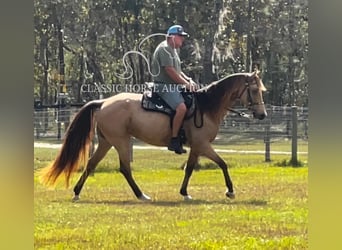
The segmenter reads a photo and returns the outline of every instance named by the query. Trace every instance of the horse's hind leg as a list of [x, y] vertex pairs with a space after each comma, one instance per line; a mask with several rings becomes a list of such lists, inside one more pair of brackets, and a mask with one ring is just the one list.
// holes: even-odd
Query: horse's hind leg
[[151, 199], [151, 198], [143, 193], [138, 186], [133, 178], [130, 163], [130, 154], [131, 150], [130, 145], [130, 138], [127, 138], [123, 139], [119, 140], [121, 141], [116, 141], [114, 145], [117, 151], [118, 151], [120, 163], [120, 172], [123, 174], [129, 185], [138, 199], [148, 201], [152, 200]]
[[83, 173], [75, 186], [73, 190], [74, 191], [74, 195], [73, 200], [75, 201], [79, 199], [79, 195], [84, 184], [88, 177], [95, 169], [97, 165], [104, 157], [105, 156], [112, 145], [107, 142], [103, 136], [99, 133], [98, 140], [99, 140], [97, 149], [96, 149], [94, 153], [88, 161], [85, 169]]

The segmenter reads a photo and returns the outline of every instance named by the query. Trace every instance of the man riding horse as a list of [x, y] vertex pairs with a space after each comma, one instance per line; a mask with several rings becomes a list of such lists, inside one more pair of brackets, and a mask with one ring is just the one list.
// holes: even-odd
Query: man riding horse
[[168, 145], [168, 149], [178, 154], [186, 153], [186, 150], [182, 146], [181, 140], [179, 137], [179, 132], [185, 115], [187, 110], [183, 97], [181, 94], [182, 88], [186, 88], [189, 91], [194, 91], [197, 89], [197, 85], [192, 79], [182, 72], [180, 59], [177, 51], [182, 45], [185, 38], [189, 36], [188, 33], [184, 32], [183, 27], [179, 25], [173, 25], [168, 29], [166, 39], [158, 45], [154, 52], [152, 60], [152, 69], [155, 88], [159, 95], [175, 112], [172, 123], [172, 138]]

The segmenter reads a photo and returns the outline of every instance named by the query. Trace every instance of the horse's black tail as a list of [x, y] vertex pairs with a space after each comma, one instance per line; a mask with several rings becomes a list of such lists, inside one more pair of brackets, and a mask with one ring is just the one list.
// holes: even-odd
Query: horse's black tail
[[64, 173], [65, 175], [66, 185], [68, 188], [70, 178], [73, 172], [77, 171], [79, 167], [81, 161], [86, 161], [88, 157], [89, 144], [92, 139], [94, 130], [93, 113], [95, 109], [101, 107], [103, 100], [99, 100], [95, 101], [92, 101], [83, 106], [73, 119], [66, 132], [62, 146], [62, 147], [53, 163], [49, 166], [43, 169], [40, 173], [41, 180], [45, 185], [49, 186], [53, 185], [61, 174]]

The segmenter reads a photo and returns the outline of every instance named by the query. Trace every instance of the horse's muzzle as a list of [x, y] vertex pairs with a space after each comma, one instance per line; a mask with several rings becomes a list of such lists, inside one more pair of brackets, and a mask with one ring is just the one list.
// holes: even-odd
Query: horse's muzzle
[[253, 113], [254, 118], [256, 118], [260, 120], [262, 120], [267, 117], [267, 113], [266, 112], [264, 113], [258, 114], [254, 112]]

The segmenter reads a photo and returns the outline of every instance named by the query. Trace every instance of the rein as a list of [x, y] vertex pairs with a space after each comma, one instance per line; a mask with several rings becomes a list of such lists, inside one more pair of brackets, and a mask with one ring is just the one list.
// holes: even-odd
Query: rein
[[250, 118], [250, 115], [249, 115], [244, 112], [240, 112], [236, 110], [229, 108], [226, 109], [234, 113], [239, 115], [240, 117], [249, 118]]
[[[244, 88], [240, 94], [238, 98], [239, 99], [241, 99], [241, 97], [247, 89], [247, 91], [248, 97], [247, 95], [248, 101], [248, 108], [255, 105], [260, 105], [264, 103], [262, 102], [259, 103], [253, 102], [249, 87], [249, 82], [247, 81]], [[249, 118], [251, 116], [243, 112], [240, 112], [231, 108], [228, 108], [226, 109], [234, 113], [239, 115], [240, 117]]]
[[[244, 93], [247, 89], [248, 91], [248, 100], [250, 104], [251, 102], [251, 98], [252, 100], [251, 95], [249, 89], [249, 83], [247, 82], [246, 81], [244, 89], [242, 91], [238, 97], [238, 99], [241, 99], [241, 97]], [[240, 112], [231, 108], [226, 108], [227, 110], [240, 116], [241, 117], [248, 118], [251, 117], [247, 114], [243, 112]]]
[[[196, 128], [200, 128], [203, 127], [204, 122], [203, 119], [203, 110], [199, 108], [198, 109], [198, 104], [197, 95], [193, 95], [195, 96], [196, 105], [195, 103], [194, 118], [194, 125]], [[200, 117], [200, 124], [197, 124], [197, 112], [199, 109]]]

